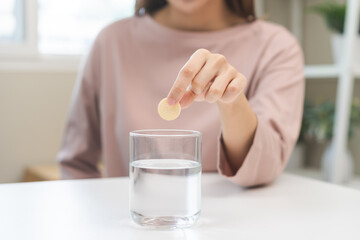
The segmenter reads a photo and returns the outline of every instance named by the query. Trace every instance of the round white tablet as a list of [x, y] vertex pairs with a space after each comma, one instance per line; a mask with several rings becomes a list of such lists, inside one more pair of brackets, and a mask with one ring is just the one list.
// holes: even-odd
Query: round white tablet
[[181, 107], [180, 103], [173, 105], [172, 106], [168, 104], [167, 98], [165, 98], [161, 100], [158, 105], [158, 112], [161, 118], [168, 121], [174, 120], [179, 116], [181, 111]]

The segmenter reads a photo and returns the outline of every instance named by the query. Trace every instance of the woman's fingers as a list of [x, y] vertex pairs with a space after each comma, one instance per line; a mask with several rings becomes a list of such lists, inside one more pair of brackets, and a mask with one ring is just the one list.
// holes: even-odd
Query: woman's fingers
[[183, 97], [188, 87], [194, 78], [204, 66], [210, 53], [208, 50], [203, 49], [199, 49], [194, 53], [180, 71], [171, 89], [167, 98], [168, 98], [168, 102], [171, 106], [172, 105], [180, 101]]
[[246, 80], [244, 76], [237, 72], [237, 70], [229, 64], [224, 56], [219, 54], [213, 54], [204, 49], [199, 49], [192, 55], [188, 61], [180, 71], [168, 95], [168, 102], [171, 106], [179, 101], [183, 109], [189, 106], [195, 101], [205, 101], [212, 103], [217, 101], [226, 102], [226, 103], [234, 101], [243, 91], [246, 85]]
[[194, 101], [204, 101], [205, 99], [205, 94], [208, 90], [212, 84], [212, 81], [210, 81], [206, 86], [204, 91], [202, 93], [198, 95], [193, 92], [190, 88], [190, 87], [188, 88], [183, 97], [180, 101], [180, 104], [182, 108], [186, 108], [191, 105]]
[[[218, 95], [215, 100], [210, 102], [214, 102], [220, 98], [228, 83], [232, 79], [236, 72], [233, 68], [229, 68], [234, 71], [228, 71], [228, 67], [226, 60], [222, 55], [216, 54], [211, 54], [207, 59], [205, 64], [197, 74], [191, 82], [187, 90], [184, 94], [180, 102], [182, 108], [185, 108], [192, 104], [195, 100], [197, 101], [201, 101], [205, 100], [206, 96], [205, 96], [208, 91], [213, 84], [214, 80], [218, 78], [217, 75], [224, 71], [225, 75], [219, 78], [217, 85], [222, 84], [220, 92], [216, 86], [213, 91], [216, 91], [216, 95]], [[223, 80], [228, 81], [223, 83]]]
[[212, 54], [212, 56], [208, 58], [207, 62], [205, 64], [198, 74], [195, 76], [191, 83], [191, 89], [195, 94], [199, 95], [203, 93], [208, 85], [208, 83], [227, 67], [225, 57], [219, 54]]
[[193, 91], [189, 90], [187, 90], [180, 101], [181, 108], [185, 109], [186, 108], [188, 107], [194, 102], [198, 95], [196, 95]]
[[220, 99], [221, 102], [228, 103], [233, 102], [244, 90], [246, 86], [246, 79], [244, 76], [240, 75], [241, 76], [238, 76], [232, 80], [230, 82], [227, 86], [223, 95]]
[[205, 100], [210, 103], [213, 103], [221, 99], [224, 94], [227, 87], [230, 82], [236, 76], [237, 72], [233, 67], [229, 67], [225, 72], [216, 77], [214, 81], [208, 90], [205, 95]]

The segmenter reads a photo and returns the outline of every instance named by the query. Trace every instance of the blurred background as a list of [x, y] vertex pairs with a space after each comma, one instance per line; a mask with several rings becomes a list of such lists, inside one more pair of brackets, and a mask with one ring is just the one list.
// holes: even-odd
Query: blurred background
[[[60, 179], [55, 158], [60, 145], [73, 88], [81, 60], [98, 32], [106, 25], [113, 21], [133, 15], [135, 0], [0, 0], [0, 183], [28, 181], [54, 180]], [[305, 0], [256, 0], [256, 10], [260, 18], [281, 24], [293, 32], [302, 46], [305, 54], [306, 94], [302, 132], [286, 171], [305, 176], [341, 184], [354, 188], [360, 189], [360, 83], [360, 58], [349, 60], [351, 53], [360, 53], [360, 40], [358, 28], [355, 34], [352, 30], [358, 27], [359, 12], [346, 11], [346, 5], [359, 0], [341, 1]]]

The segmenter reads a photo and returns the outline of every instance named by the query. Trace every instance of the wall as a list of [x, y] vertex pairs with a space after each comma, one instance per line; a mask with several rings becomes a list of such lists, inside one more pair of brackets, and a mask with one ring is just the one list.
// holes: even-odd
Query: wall
[[0, 183], [21, 181], [23, 170], [27, 165], [41, 163], [53, 163], [60, 144], [63, 128], [67, 113], [73, 85], [76, 77], [76, 73], [51, 72], [18, 72], [0, 71]]
[[[76, 76], [76, 72], [49, 72], [43, 71], [39, 72], [19, 71], [0, 71], [0, 182], [20, 182], [23, 170], [27, 165], [39, 163], [54, 163], [57, 151], [60, 145], [61, 137], [68, 109], [72, 89]], [[304, 20], [304, 33], [303, 44], [307, 64], [331, 63], [330, 34], [321, 18], [312, 14], [306, 14]], [[307, 79], [306, 96], [310, 100], [335, 99], [337, 80]], [[266, 1], [267, 17], [273, 21], [289, 25], [290, 17], [287, 11], [290, 0], [272, 0]], [[360, 174], [360, 149], [358, 145], [360, 141], [360, 135], [358, 130], [355, 138], [349, 144], [356, 160], [355, 167]], [[314, 158], [315, 154], [310, 154], [307, 160], [311, 165], [318, 166], [318, 160]], [[360, 98], [360, 80], [356, 80], [354, 92]], [[322, 0], [305, 0], [306, 6]]]

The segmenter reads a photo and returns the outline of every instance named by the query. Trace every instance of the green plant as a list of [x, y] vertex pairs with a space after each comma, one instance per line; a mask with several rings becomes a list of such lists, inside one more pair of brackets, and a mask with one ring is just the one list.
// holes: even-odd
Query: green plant
[[[328, 27], [333, 31], [342, 34], [344, 31], [344, 27], [346, 11], [346, 4], [338, 3], [334, 1], [329, 1], [312, 6], [308, 9], [312, 12], [317, 13], [324, 17]], [[360, 26], [359, 28], [359, 34], [360, 32]]]
[[[315, 104], [308, 101], [306, 101], [304, 105], [304, 111], [302, 125], [300, 134], [299, 141], [315, 141], [320, 142], [331, 139], [333, 135], [333, 129], [335, 110], [335, 104], [332, 102], [326, 101], [319, 104]], [[351, 109], [351, 113], [349, 130], [348, 137], [353, 136], [355, 126], [360, 125], [360, 99], [355, 98], [352, 103]]]

